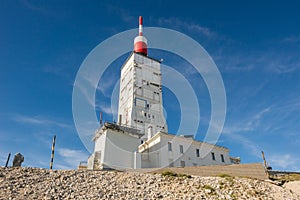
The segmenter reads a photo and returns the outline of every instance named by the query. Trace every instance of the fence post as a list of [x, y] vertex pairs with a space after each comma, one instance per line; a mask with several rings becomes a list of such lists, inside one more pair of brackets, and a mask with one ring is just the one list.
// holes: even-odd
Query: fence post
[[10, 159], [11, 153], [9, 153], [8, 156], [5, 167], [8, 167], [8, 164]]
[[53, 166], [54, 152], [56, 138], [56, 135], [54, 135], [52, 145], [51, 161], [50, 162], [50, 168], [51, 170]]

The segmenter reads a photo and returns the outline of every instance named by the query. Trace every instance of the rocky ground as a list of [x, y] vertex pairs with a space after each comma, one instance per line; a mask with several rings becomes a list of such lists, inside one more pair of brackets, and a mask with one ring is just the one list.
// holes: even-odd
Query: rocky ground
[[300, 196], [293, 190], [300, 191], [299, 182], [289, 183], [288, 188], [275, 185], [269, 182], [251, 179], [226, 176], [218, 177], [201, 177], [175, 176], [168, 174], [145, 174], [134, 172], [96, 171], [72, 170], [54, 170], [31, 168], [0, 168], [0, 199], [98, 199], [194, 199], [276, 199], [280, 200], [285, 199], [294, 200], [299, 200]]

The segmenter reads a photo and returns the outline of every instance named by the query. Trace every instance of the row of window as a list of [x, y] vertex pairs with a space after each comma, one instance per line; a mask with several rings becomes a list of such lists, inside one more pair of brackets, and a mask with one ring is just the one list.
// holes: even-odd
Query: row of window
[[[172, 151], [172, 143], [170, 142], [168, 142], [168, 151]], [[184, 145], [179, 145], [179, 149], [180, 153], [184, 154], [182, 153], [184, 153], [183, 146]], [[211, 152], [211, 156], [212, 160], [216, 160], [215, 153], [213, 152]], [[196, 149], [196, 157], [200, 157], [200, 150], [198, 149]], [[222, 154], [220, 154], [221, 160], [221, 162], [225, 162], [224, 155]]]
[[[134, 122], [137, 122], [142, 124], [145, 122], [141, 120], [134, 119]], [[156, 125], [157, 128], [161, 129], [165, 129], [165, 127], [164, 126]], [[147, 123], [146, 121], [145, 123]]]
[[[212, 160], [216, 160], [215, 155], [215, 153], [213, 152], [211, 152]], [[221, 162], [225, 162], [224, 157], [224, 155], [222, 154], [220, 154], [221, 160]]]
[[[144, 113], [144, 117], [146, 117], [147, 119], [147, 113], [145, 111]], [[151, 114], [148, 113], [148, 116], [149, 120], [151, 118]], [[153, 120], [155, 118], [153, 114], [152, 117]]]

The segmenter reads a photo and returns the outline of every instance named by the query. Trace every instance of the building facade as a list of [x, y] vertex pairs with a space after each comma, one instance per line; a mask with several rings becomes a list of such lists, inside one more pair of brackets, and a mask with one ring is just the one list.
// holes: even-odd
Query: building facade
[[162, 76], [159, 61], [148, 56], [147, 43], [147, 39], [143, 36], [142, 27], [142, 19], [140, 16], [139, 30], [139, 34], [134, 40], [134, 50], [121, 68], [120, 88], [118, 112], [118, 123], [106, 123], [97, 130], [93, 139], [95, 143], [94, 153], [88, 159], [88, 169], [105, 169], [109, 168], [120, 169], [130, 169], [147, 168], [176, 167], [214, 165], [222, 165], [235, 163], [239, 163], [239, 158], [233, 158], [229, 156], [229, 150], [223, 147], [194, 140], [191, 136], [176, 136], [168, 133], [168, 128], [163, 114], [162, 85]]
[[[141, 168], [164, 167], [177, 167], [194, 166], [215, 165], [219, 165], [232, 164], [229, 154], [229, 149], [219, 146], [194, 140], [192, 137], [186, 136], [177, 136], [161, 132], [159, 132], [149, 140], [142, 144], [138, 146], [138, 151], [141, 155]], [[205, 152], [209, 152], [208, 154], [204, 154]]]
[[93, 139], [95, 143], [94, 153], [88, 158], [88, 169], [130, 169], [151, 168], [174, 167], [196, 166], [217, 165], [237, 164], [240, 162], [239, 158], [234, 158], [229, 155], [229, 149], [224, 147], [194, 140], [192, 137], [186, 136], [178, 136], [162, 132], [159, 132], [149, 139], [143, 142], [143, 133], [139, 130], [111, 123], [105, 123], [102, 127], [97, 130]]
[[121, 70], [121, 72], [119, 102], [118, 113], [118, 124], [138, 129], [146, 133], [144, 139], [150, 139], [156, 132], [161, 131], [167, 132], [167, 127], [162, 108], [162, 81], [160, 69], [160, 62], [145, 55], [133, 52], [126, 61]]
[[118, 124], [127, 126], [141, 130], [146, 134], [143, 137], [144, 140], [150, 139], [154, 134], [160, 131], [168, 132], [167, 125], [163, 114], [162, 89], [162, 76], [160, 66], [160, 61], [159, 61], [148, 56], [147, 43], [147, 39], [143, 36], [142, 25], [142, 19], [140, 16], [139, 34], [134, 41], [134, 50], [121, 68], [120, 89], [119, 97], [118, 116]]

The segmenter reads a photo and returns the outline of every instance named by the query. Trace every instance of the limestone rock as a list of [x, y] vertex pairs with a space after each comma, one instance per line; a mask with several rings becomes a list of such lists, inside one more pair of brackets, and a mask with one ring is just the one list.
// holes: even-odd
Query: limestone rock
[[176, 199], [200, 199], [204, 200], [223, 199], [275, 199], [279, 200], [283, 199], [300, 200], [300, 195], [292, 191], [300, 191], [299, 184], [290, 183], [281, 187], [269, 182], [246, 178], [230, 177], [220, 178], [222, 177], [205, 177], [193, 176], [192, 178], [163, 176], [160, 174], [147, 174], [132, 172], [98, 171], [68, 170], [52, 170], [32, 168], [0, 168], [0, 199], [167, 199], [171, 200]]

